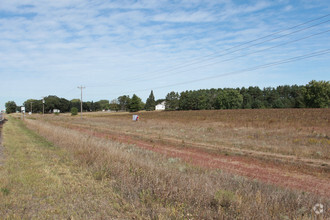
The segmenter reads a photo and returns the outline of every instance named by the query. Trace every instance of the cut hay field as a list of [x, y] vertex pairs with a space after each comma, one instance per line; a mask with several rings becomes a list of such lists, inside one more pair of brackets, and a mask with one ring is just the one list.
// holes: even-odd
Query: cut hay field
[[[139, 112], [139, 122], [133, 122], [131, 113], [84, 113], [83, 119], [68, 114], [54, 115], [34, 115], [25, 120], [26, 126], [45, 138], [56, 146], [60, 147], [79, 162], [81, 166], [90, 171], [97, 181], [112, 183], [108, 185], [137, 210], [136, 217], [156, 219], [215, 219], [219, 218], [238, 219], [308, 219], [315, 216], [312, 207], [318, 202], [330, 207], [330, 111], [326, 109], [268, 109], [266, 110], [230, 110], [151, 112]], [[326, 209], [321, 218], [330, 218], [329, 213]]]

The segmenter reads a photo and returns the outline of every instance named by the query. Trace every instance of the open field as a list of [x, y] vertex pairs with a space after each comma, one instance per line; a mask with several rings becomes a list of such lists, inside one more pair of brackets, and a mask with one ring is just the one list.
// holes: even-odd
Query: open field
[[[136, 210], [135, 215], [144, 218], [176, 218], [197, 219], [203, 218], [262, 219], [307, 219], [314, 215], [311, 209], [315, 203], [321, 202], [328, 208], [330, 195], [329, 156], [329, 111], [325, 109], [289, 109], [285, 110], [234, 110], [171, 112], [139, 112], [140, 121], [136, 122], [131, 121], [131, 113], [89, 113], [82, 119], [64, 114], [59, 116], [49, 115], [45, 116], [35, 115], [26, 120], [27, 126], [67, 152], [79, 163], [79, 167], [90, 170], [91, 174], [96, 180], [109, 183], [108, 187], [113, 189]], [[329, 218], [327, 209], [322, 217]]]
[[125, 143], [132, 143], [141, 148], [164, 154], [171, 157], [177, 157], [192, 164], [209, 168], [218, 168], [236, 174], [287, 187], [294, 188], [330, 196], [329, 184], [330, 172], [330, 133], [329, 124], [330, 112], [326, 109], [287, 109], [283, 110], [231, 110], [209, 111], [143, 112], [139, 113], [141, 121], [137, 122], [131, 122], [132, 113], [90, 113], [82, 120], [78, 117], [72, 117], [68, 115], [53, 117], [44, 117], [43, 119], [54, 125], [77, 130], [83, 133]]
[[131, 114], [123, 113], [90, 113], [82, 121], [77, 117], [64, 116], [52, 117], [45, 117], [44, 119], [51, 123], [62, 126], [103, 132], [120, 136], [126, 135], [126, 138], [133, 138], [148, 141], [166, 143], [171, 143], [189, 148], [197, 148], [203, 151], [208, 151], [214, 153], [227, 153], [265, 158], [301, 162], [299, 165], [312, 165], [324, 169], [329, 169], [330, 149], [330, 111], [326, 109], [290, 109], [286, 110], [233, 110], [211, 111], [153, 112], [145, 112], [139, 113], [141, 120], [137, 123], [131, 122]]
[[100, 128], [120, 133], [126, 133], [143, 137], [149, 138], [159, 137], [164, 139], [168, 138], [188, 142], [208, 144], [220, 150], [224, 147], [228, 147], [266, 152], [278, 153], [284, 155], [291, 155], [304, 158], [330, 160], [330, 125], [329, 121], [330, 117], [330, 111], [327, 109], [288, 109], [286, 110], [231, 110], [209, 111], [191, 111], [169, 112], [145, 112], [139, 113], [140, 117], [139, 123], [132, 124], [131, 119], [131, 114], [119, 113], [90, 113], [82, 122], [77, 118], [68, 117], [62, 118], [48, 118], [60, 122], [64, 122], [68, 125], [75, 124], [96, 129]]

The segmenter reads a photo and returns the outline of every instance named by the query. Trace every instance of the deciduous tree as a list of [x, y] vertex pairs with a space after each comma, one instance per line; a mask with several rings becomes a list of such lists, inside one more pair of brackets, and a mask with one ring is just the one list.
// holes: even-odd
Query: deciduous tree
[[328, 108], [330, 105], [330, 81], [317, 81], [313, 80], [306, 85], [305, 98], [306, 106], [312, 108]]
[[123, 95], [124, 96], [119, 96], [118, 99], [120, 110], [128, 111], [129, 110], [130, 98], [129, 96]]
[[17, 105], [16, 104], [14, 101], [9, 101], [5, 103], [6, 111], [7, 114], [14, 113], [16, 112]]

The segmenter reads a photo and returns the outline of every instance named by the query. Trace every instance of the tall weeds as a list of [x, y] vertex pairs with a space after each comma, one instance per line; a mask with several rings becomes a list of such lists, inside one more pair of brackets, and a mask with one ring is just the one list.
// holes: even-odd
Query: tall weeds
[[[281, 219], [310, 218], [313, 214], [311, 208], [317, 203], [322, 202], [327, 208], [330, 203], [328, 198], [319, 198], [315, 195], [283, 189], [224, 173], [220, 170], [206, 170], [190, 166], [174, 158], [169, 158], [128, 145], [112, 142], [108, 140], [84, 135], [76, 131], [59, 127], [38, 120], [26, 120], [27, 126], [58, 146], [67, 149], [83, 166], [87, 166], [91, 171], [96, 179], [109, 182], [109, 187], [115, 188], [129, 201], [136, 206], [138, 212], [146, 218], [159, 219], [164, 218], [183, 219]], [[325, 212], [325, 218], [330, 216]]]

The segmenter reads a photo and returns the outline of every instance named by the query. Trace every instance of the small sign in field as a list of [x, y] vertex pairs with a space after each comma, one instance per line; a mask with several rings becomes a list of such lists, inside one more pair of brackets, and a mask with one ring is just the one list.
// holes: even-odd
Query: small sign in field
[[138, 121], [139, 117], [138, 115], [133, 115], [133, 121]]

